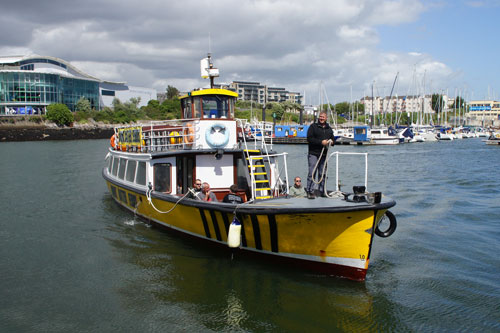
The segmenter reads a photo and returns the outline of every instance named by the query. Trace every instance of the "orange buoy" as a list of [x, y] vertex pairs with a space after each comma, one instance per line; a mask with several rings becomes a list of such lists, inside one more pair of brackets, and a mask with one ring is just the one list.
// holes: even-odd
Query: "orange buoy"
[[192, 123], [188, 123], [184, 131], [184, 141], [186, 144], [190, 144], [194, 142], [194, 130], [193, 125]]
[[110, 144], [112, 148], [116, 150], [116, 139], [115, 134], [113, 134], [110, 140]]

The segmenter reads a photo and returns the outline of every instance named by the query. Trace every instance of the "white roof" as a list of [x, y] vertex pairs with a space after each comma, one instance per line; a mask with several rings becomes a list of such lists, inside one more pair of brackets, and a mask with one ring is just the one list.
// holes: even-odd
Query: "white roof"
[[[0, 56], [0, 64], [9, 64], [14, 63], [25, 60], [36, 59], [43, 59], [52, 60], [58, 62], [67, 66], [68, 70], [62, 68], [43, 68], [37, 69], [33, 72], [40, 73], [55, 74], [71, 78], [84, 78], [90, 80], [101, 82], [104, 82], [123, 85], [126, 82], [115, 82], [103, 80], [94, 77], [88, 74], [81, 71], [69, 63], [61, 59], [55, 57], [47, 56], [43, 56], [35, 54], [28, 55]], [[79, 76], [72, 74], [69, 70], [70, 70], [78, 74]], [[18, 72], [19, 71], [13, 70], [1, 70], [6, 71]]]

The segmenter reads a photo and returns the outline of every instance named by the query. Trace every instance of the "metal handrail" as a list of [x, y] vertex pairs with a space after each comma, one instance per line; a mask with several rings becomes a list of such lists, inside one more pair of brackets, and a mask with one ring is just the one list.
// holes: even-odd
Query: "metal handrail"
[[336, 180], [335, 178], [336, 186], [336, 192], [340, 191], [339, 186], [339, 181], [338, 183], [339, 177], [339, 155], [360, 155], [365, 156], [365, 182], [364, 187], [365, 185], [366, 190], [368, 190], [367, 181], [368, 183], [368, 153], [360, 153], [342, 152], [334, 151], [336, 152], [332, 152], [328, 157], [328, 161], [334, 154], [336, 157]]

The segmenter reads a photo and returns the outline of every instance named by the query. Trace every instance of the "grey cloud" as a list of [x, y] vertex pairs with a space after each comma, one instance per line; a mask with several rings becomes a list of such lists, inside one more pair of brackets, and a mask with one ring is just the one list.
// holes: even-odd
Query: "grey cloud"
[[[412, 64], [405, 61], [406, 55], [400, 53], [392, 63], [385, 60], [385, 55], [376, 49], [378, 38], [374, 24], [393, 24], [395, 10], [408, 5], [417, 14], [423, 10], [420, 2], [405, 0], [396, 2], [367, 0], [307, 1], [233, 1], [229, 0], [211, 1], [192, 0], [178, 1], [145, 0], [141, 1], [69, 1], [63, 0], [37, 1], [17, 0], [1, 6], [0, 23], [21, 27], [15, 37], [1, 35], [0, 40], [4, 50], [24, 47], [40, 54], [55, 56], [71, 62], [108, 64], [110, 69], [120, 65], [126, 70], [109, 72], [113, 78], [135, 85], [149, 86], [171, 82], [206, 84], [199, 77], [199, 60], [206, 55], [210, 43], [216, 66], [220, 67], [221, 75], [219, 81], [251, 80], [284, 87], [294, 91], [317, 88], [321, 80], [337, 96], [348, 96], [349, 84], [356, 85], [360, 91], [376, 77], [386, 77], [378, 71], [393, 72], [400, 70], [412, 71]], [[107, 80], [105, 66], [96, 66], [99, 75]], [[410, 13], [397, 20], [413, 20]], [[179, 90], [189, 90], [192, 86], [179, 86]], [[160, 91], [166, 87], [154, 86]]]

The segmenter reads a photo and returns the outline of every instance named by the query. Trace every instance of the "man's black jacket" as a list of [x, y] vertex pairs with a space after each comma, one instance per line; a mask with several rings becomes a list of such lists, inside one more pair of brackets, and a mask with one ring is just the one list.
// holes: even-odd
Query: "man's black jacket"
[[[309, 150], [309, 154], [315, 155], [316, 157], [320, 155], [323, 147], [322, 140], [327, 140], [331, 139], [333, 141], [335, 140], [332, 128], [331, 128], [327, 122], [323, 128], [318, 122], [315, 123], [311, 124], [308, 130], [307, 134], [307, 138]], [[323, 153], [326, 154], [326, 148]]]

